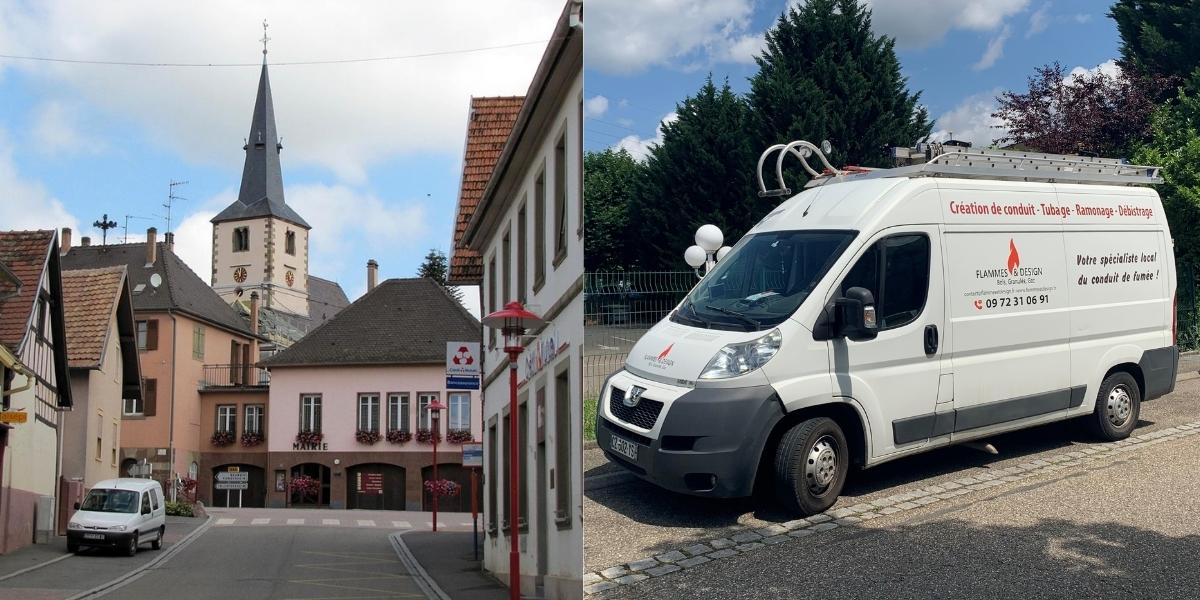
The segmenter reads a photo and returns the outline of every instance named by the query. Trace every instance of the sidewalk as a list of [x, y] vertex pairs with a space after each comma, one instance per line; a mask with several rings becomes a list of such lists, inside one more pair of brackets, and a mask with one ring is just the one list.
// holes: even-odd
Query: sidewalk
[[[473, 560], [471, 545], [473, 535], [469, 532], [440, 531], [436, 533], [426, 531], [414, 532], [403, 535], [403, 540], [417, 561], [449, 597], [455, 600], [505, 600], [508, 596], [507, 588], [483, 572], [481, 566], [483, 551], [480, 547], [479, 560]], [[484, 534], [480, 532], [481, 541]]]

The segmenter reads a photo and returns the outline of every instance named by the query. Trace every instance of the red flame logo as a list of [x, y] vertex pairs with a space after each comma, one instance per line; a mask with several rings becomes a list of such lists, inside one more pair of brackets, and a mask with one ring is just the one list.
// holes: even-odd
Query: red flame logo
[[1008, 270], [1012, 273], [1015, 273], [1015, 269], [1019, 267], [1020, 263], [1019, 254], [1014, 242], [1010, 237], [1010, 251], [1007, 263]]
[[674, 344], [672, 343], [658, 355], [658, 360], [662, 360], [665, 359], [672, 349]]

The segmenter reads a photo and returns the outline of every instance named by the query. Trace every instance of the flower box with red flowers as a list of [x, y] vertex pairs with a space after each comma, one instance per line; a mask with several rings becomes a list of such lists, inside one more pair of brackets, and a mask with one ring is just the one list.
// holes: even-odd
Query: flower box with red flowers
[[427, 492], [441, 497], [452, 496], [457, 496], [461, 490], [461, 485], [453, 481], [444, 479], [428, 480], [424, 482], [424, 487]]
[[210, 441], [213, 446], [222, 447], [232, 445], [235, 441], [235, 436], [233, 432], [227, 431], [217, 431], [213, 433]]
[[460, 444], [472, 441], [473, 439], [473, 433], [468, 429], [452, 429], [447, 432], [447, 441], [451, 443]]
[[314, 446], [320, 444], [323, 440], [323, 433], [316, 431], [311, 431], [305, 430], [300, 432], [296, 435], [295, 442], [303, 446]]
[[436, 436], [438, 442], [441, 441], [440, 435], [434, 434], [436, 433], [429, 429], [418, 429], [416, 435], [416, 439], [419, 443], [432, 444]]
[[389, 430], [386, 435], [386, 439], [389, 443], [398, 444], [406, 443], [412, 440], [413, 436], [411, 432], [400, 430]]
[[241, 445], [244, 447], [253, 447], [261, 444], [266, 440], [261, 432], [248, 431], [243, 433], [241, 437]]
[[355, 435], [356, 439], [360, 444], [371, 445], [379, 442], [382, 437], [379, 431], [375, 430], [368, 430], [358, 429]]

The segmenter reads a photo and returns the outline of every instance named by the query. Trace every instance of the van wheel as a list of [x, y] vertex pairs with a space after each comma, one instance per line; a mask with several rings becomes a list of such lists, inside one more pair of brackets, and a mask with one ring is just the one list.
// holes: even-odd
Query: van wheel
[[849, 466], [849, 451], [844, 434], [839, 426], [834, 420], [824, 417], [820, 417], [799, 422], [783, 435], [776, 450], [774, 465], [776, 495], [786, 510], [806, 516], [822, 512], [834, 504], [843, 488]]
[[1099, 390], [1093, 415], [1087, 419], [1090, 430], [1097, 437], [1105, 441], [1117, 441], [1127, 438], [1135, 428], [1140, 414], [1140, 392], [1137, 382], [1128, 372], [1114, 372], [1102, 382]]
[[128, 546], [126, 550], [128, 556], [135, 556], [138, 550], [139, 543], [138, 538], [138, 532], [135, 531], [129, 539]]
[[164, 533], [164, 527], [160, 527], [157, 531], [155, 539], [151, 543], [151, 548], [154, 550], [161, 550]]

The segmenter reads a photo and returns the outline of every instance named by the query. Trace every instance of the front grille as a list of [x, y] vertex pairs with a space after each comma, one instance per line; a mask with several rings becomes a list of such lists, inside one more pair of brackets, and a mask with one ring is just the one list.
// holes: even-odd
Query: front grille
[[628, 407], [623, 402], [625, 392], [614, 386], [611, 391], [609, 405], [611, 414], [620, 420], [647, 430], [653, 428], [663, 407], [663, 403], [643, 397], [635, 407]]

